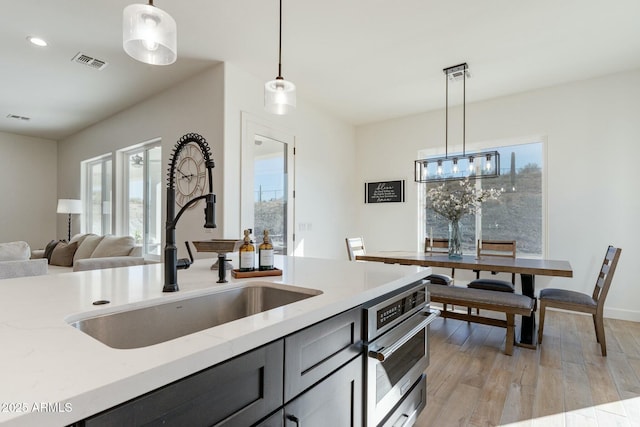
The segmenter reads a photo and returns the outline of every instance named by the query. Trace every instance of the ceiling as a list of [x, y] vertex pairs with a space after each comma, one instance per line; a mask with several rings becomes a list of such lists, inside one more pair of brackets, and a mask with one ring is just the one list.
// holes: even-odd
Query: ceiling
[[[467, 84], [467, 103], [475, 101], [640, 68], [640, 0], [540, 0], [529, 2], [509, 0], [395, 0], [283, 0], [283, 76], [298, 86], [298, 105], [308, 101], [355, 125], [413, 114], [444, 107], [444, 68], [467, 61], [473, 78]], [[0, 0], [0, 131], [58, 140], [135, 104], [219, 62], [227, 61], [267, 82], [277, 76], [278, 0], [156, 0], [154, 4], [174, 16], [178, 26], [178, 62], [168, 66], [150, 66], [133, 60], [122, 51], [122, 9], [133, 0]], [[101, 71], [71, 61], [78, 52], [106, 61], [109, 65]], [[50, 44], [45, 48], [38, 48], [25, 41], [28, 35], [43, 36]], [[30, 117], [28, 121], [8, 118], [7, 114]]]

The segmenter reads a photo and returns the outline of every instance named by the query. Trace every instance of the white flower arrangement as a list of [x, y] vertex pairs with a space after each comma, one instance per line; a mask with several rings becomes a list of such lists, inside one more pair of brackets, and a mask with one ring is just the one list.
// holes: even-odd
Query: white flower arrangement
[[428, 190], [427, 196], [431, 203], [431, 208], [435, 213], [449, 221], [458, 221], [466, 214], [472, 214], [476, 212], [481, 203], [489, 199], [496, 199], [502, 194], [502, 190], [490, 189], [491, 190], [478, 189], [467, 179], [459, 181], [459, 187], [447, 187], [443, 184], [435, 188]]

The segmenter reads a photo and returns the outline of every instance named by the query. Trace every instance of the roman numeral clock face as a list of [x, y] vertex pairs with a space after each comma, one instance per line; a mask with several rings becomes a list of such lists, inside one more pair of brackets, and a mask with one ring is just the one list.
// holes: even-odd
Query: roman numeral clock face
[[[190, 143], [184, 147], [180, 153], [176, 163], [176, 182], [177, 186], [176, 201], [177, 205], [183, 206], [192, 199], [205, 193], [206, 173], [206, 168], [203, 156], [198, 146], [194, 143]], [[191, 208], [197, 204], [196, 202]]]

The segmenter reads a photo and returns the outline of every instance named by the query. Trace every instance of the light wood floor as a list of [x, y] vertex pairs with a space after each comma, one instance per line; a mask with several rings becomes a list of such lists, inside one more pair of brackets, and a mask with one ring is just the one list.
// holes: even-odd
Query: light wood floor
[[427, 406], [416, 422], [416, 427], [480, 426], [640, 426], [640, 323], [605, 319], [605, 328], [608, 356], [602, 358], [590, 316], [547, 310], [543, 343], [535, 350], [516, 347], [513, 356], [503, 354], [505, 329], [441, 318], [432, 323], [430, 335], [430, 366], [426, 372], [428, 388]]

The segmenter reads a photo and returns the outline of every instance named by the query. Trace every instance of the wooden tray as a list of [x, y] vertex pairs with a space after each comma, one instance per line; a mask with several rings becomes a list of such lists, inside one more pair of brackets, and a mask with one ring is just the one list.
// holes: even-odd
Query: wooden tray
[[206, 252], [225, 253], [236, 252], [243, 243], [243, 240], [235, 239], [210, 239], [212, 240], [200, 241], [192, 241], [198, 252]]
[[261, 270], [248, 271], [244, 272], [237, 269], [232, 269], [231, 273], [234, 278], [247, 278], [254, 277], [277, 276], [282, 276], [282, 270], [276, 268], [272, 270], [265, 270], [259, 271]]

